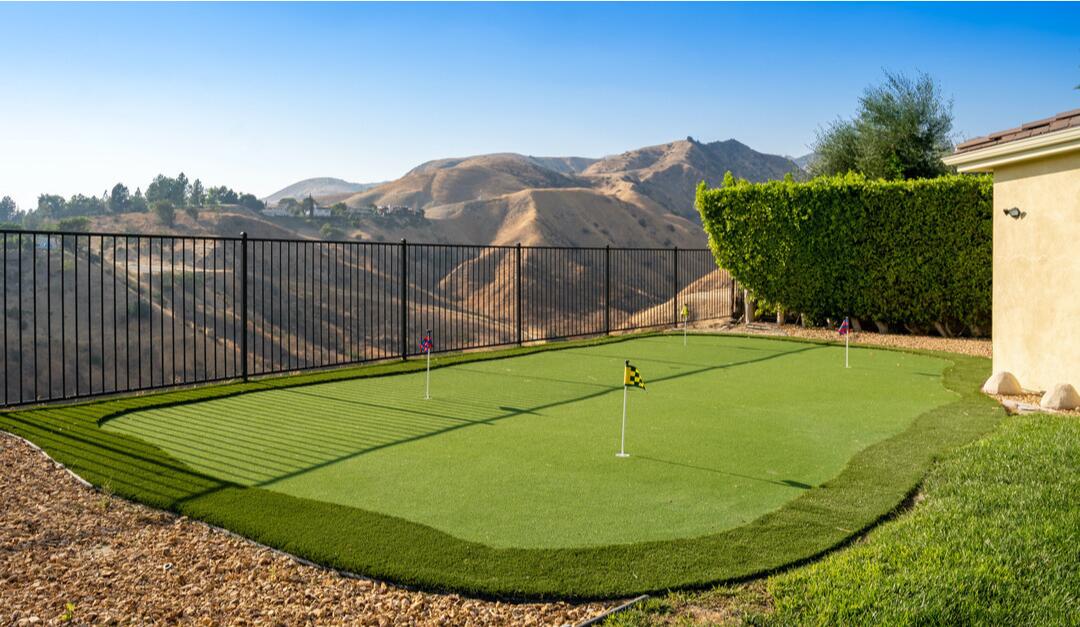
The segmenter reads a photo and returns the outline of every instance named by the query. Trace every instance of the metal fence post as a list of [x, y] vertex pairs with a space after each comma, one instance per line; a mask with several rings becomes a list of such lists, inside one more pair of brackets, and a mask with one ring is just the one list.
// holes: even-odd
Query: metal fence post
[[400, 255], [401, 259], [400, 278], [401, 283], [400, 290], [400, 356], [402, 360], [407, 360], [407, 323], [408, 319], [407, 306], [407, 255], [408, 245], [406, 239], [402, 237], [401, 244], [401, 251]]
[[678, 272], [679, 268], [678, 263], [678, 246], [675, 246], [673, 250], [673, 324], [677, 326], [678, 324], [679, 305], [678, 303], [679, 287]]
[[516, 318], [517, 344], [520, 346], [523, 342], [522, 302], [522, 248], [520, 242], [518, 242], [515, 251], [516, 298]]
[[611, 330], [610, 319], [610, 252], [611, 248], [610, 245], [605, 245], [605, 275], [604, 286], [605, 292], [604, 303], [605, 309], [604, 316], [605, 334], [610, 335]]
[[248, 335], [248, 242], [248, 236], [246, 232], [241, 232], [241, 251], [242, 255], [241, 264], [241, 334], [242, 378], [244, 382], [248, 381], [249, 372]]

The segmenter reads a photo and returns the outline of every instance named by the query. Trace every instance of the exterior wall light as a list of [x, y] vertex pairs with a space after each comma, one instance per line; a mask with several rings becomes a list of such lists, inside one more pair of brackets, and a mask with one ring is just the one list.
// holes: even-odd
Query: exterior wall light
[[1020, 219], [1026, 217], [1027, 213], [1022, 211], [1016, 207], [1005, 209], [1003, 211], [1005, 215], [1014, 219]]

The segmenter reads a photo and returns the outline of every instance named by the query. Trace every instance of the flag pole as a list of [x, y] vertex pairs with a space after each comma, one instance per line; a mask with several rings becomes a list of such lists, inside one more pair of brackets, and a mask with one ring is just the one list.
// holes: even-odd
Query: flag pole
[[[849, 324], [845, 334], [845, 368], [850, 368], [849, 363], [849, 343], [851, 332], [851, 328]], [[848, 319], [849, 318], [845, 317], [845, 324], [848, 323]]]
[[[430, 375], [431, 353], [434, 346], [429, 345], [426, 350], [426, 364], [425, 387], [425, 400], [430, 400]], [[426, 337], [430, 339], [432, 331], [428, 329]]]
[[629, 455], [625, 453], [625, 431], [626, 425], [627, 403], [627, 386], [624, 382], [623, 391], [624, 389], [623, 402], [622, 424], [620, 444], [620, 452], [615, 456], [620, 457], [628, 457]]

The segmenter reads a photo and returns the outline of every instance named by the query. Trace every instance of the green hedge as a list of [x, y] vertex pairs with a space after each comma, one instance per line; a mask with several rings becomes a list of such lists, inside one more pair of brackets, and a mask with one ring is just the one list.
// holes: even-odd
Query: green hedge
[[988, 176], [953, 175], [932, 179], [897, 181], [869, 180], [857, 174], [817, 178], [806, 182], [778, 181], [754, 184], [727, 176], [721, 189], [707, 189], [703, 182], [698, 188], [696, 200], [716, 261], [756, 297], [818, 320], [848, 316], [926, 330], [937, 325], [948, 333], [988, 333], [991, 314], [992, 237], [992, 179]]

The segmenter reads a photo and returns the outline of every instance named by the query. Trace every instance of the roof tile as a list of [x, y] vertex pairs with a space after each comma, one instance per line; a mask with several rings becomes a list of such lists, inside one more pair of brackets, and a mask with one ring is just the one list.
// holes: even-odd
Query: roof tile
[[956, 153], [961, 153], [1002, 144], [1017, 140], [1076, 127], [1080, 127], [1080, 108], [1060, 113], [1051, 117], [1026, 123], [1018, 127], [992, 133], [963, 142], [956, 146]]

